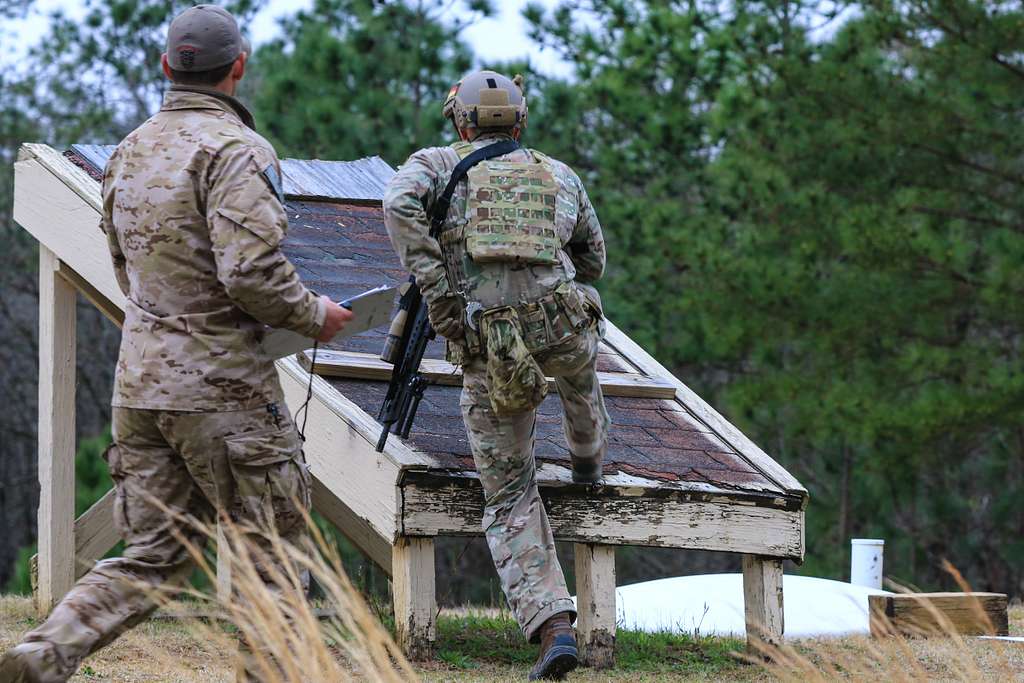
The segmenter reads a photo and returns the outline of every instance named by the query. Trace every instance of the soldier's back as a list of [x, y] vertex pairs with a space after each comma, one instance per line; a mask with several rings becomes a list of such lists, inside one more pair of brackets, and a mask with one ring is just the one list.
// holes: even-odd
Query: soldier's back
[[[243, 409], [280, 398], [271, 362], [257, 348], [264, 326], [236, 306], [223, 282], [226, 274], [218, 270], [218, 255], [231, 245], [218, 244], [209, 227], [216, 211], [227, 214], [213, 195], [231, 193], [237, 177], [270, 169], [279, 174], [274, 149], [223, 102], [203, 93], [171, 93], [163, 109], [126, 137], [114, 152], [104, 172], [104, 207], [123, 258], [128, 288], [125, 326], [115, 382], [114, 406], [148, 409], [195, 410]], [[267, 184], [259, 183], [265, 196], [234, 198], [231, 204], [243, 206], [250, 202], [255, 213], [265, 201], [278, 201]], [[269, 241], [273, 236], [259, 234], [259, 226], [238, 210], [227, 217]]]

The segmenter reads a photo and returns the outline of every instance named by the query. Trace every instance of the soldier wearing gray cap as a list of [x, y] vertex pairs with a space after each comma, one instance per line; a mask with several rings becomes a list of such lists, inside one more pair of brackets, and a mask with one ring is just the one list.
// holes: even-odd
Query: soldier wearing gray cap
[[[123, 557], [101, 560], [71, 590], [43, 623], [0, 660], [0, 682], [61, 683], [71, 677], [86, 657], [147, 617], [154, 608], [153, 594], [188, 578], [193, 564], [183, 539], [201, 547], [206, 539], [184, 520], [191, 516], [210, 523], [219, 512], [239, 523], [273, 529], [286, 540], [296, 542], [305, 530], [303, 509], [310, 505], [310, 482], [299, 436], [285, 404], [273, 361], [259, 345], [267, 326], [284, 328], [328, 342], [352, 316], [347, 310], [305, 288], [280, 248], [287, 226], [279, 163], [273, 147], [253, 129], [252, 116], [233, 95], [245, 71], [248, 49], [234, 18], [220, 7], [201, 5], [186, 10], [171, 22], [162, 68], [172, 82], [160, 111], [125, 138], [112, 155], [104, 172], [102, 228], [107, 237], [115, 274], [126, 300], [120, 355], [115, 374], [112, 418], [115, 443], [104, 453], [115, 487], [114, 520], [125, 541]], [[265, 578], [280, 570], [267, 566]]]

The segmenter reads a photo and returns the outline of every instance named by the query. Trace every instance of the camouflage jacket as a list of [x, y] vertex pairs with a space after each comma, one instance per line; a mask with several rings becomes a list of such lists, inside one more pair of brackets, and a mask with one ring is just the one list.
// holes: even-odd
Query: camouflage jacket
[[[555, 290], [561, 283], [571, 281], [589, 286], [601, 277], [606, 263], [605, 245], [597, 216], [579, 177], [565, 164], [547, 157], [541, 157], [552, 169], [559, 186], [555, 216], [555, 228], [562, 246], [555, 266], [526, 266], [514, 264], [489, 264], [468, 274], [459, 262], [461, 245], [449, 239], [467, 219], [467, 182], [460, 183], [453, 197], [445, 226], [445, 248], [430, 236], [429, 212], [445, 188], [455, 167], [465, 153], [505, 138], [501, 135], [485, 135], [473, 142], [471, 149], [462, 149], [464, 144], [419, 150], [410, 157], [390, 182], [384, 200], [385, 223], [392, 243], [405, 267], [414, 275], [426, 299], [432, 301], [452, 290], [459, 291], [469, 280], [476, 298], [486, 307], [514, 304], [527, 293], [535, 297]], [[541, 156], [525, 148], [495, 159], [501, 161], [528, 162]], [[584, 286], [586, 296], [599, 310], [600, 302], [594, 287]]]
[[104, 171], [102, 229], [106, 233], [118, 282], [127, 300], [113, 399], [115, 407], [192, 411], [242, 410], [281, 400], [281, 391], [273, 362], [259, 346], [268, 325], [315, 337], [323, 323], [326, 311], [316, 295], [304, 286], [279, 247], [287, 230], [279, 162], [271, 145], [251, 128], [252, 116], [233, 98], [201, 89], [174, 86], [167, 92], [161, 110], [118, 144]]

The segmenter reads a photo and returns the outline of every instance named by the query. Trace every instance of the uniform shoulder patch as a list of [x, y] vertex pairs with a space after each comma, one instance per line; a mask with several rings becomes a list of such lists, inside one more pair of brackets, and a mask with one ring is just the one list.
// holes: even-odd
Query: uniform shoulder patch
[[285, 202], [285, 197], [282, 178], [275, 165], [272, 163], [265, 167], [261, 172], [262, 177], [264, 178], [282, 204]]

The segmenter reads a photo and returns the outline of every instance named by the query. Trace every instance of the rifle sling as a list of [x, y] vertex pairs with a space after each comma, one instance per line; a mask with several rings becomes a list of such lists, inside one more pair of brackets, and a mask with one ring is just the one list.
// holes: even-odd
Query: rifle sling
[[447, 217], [453, 195], [459, 183], [464, 179], [471, 168], [481, 162], [489, 159], [508, 154], [521, 148], [516, 140], [504, 140], [496, 143], [479, 148], [461, 160], [453, 171], [451, 177], [442, 194], [434, 205], [430, 214], [431, 228], [431, 236], [436, 238], [441, 234], [443, 225]]

